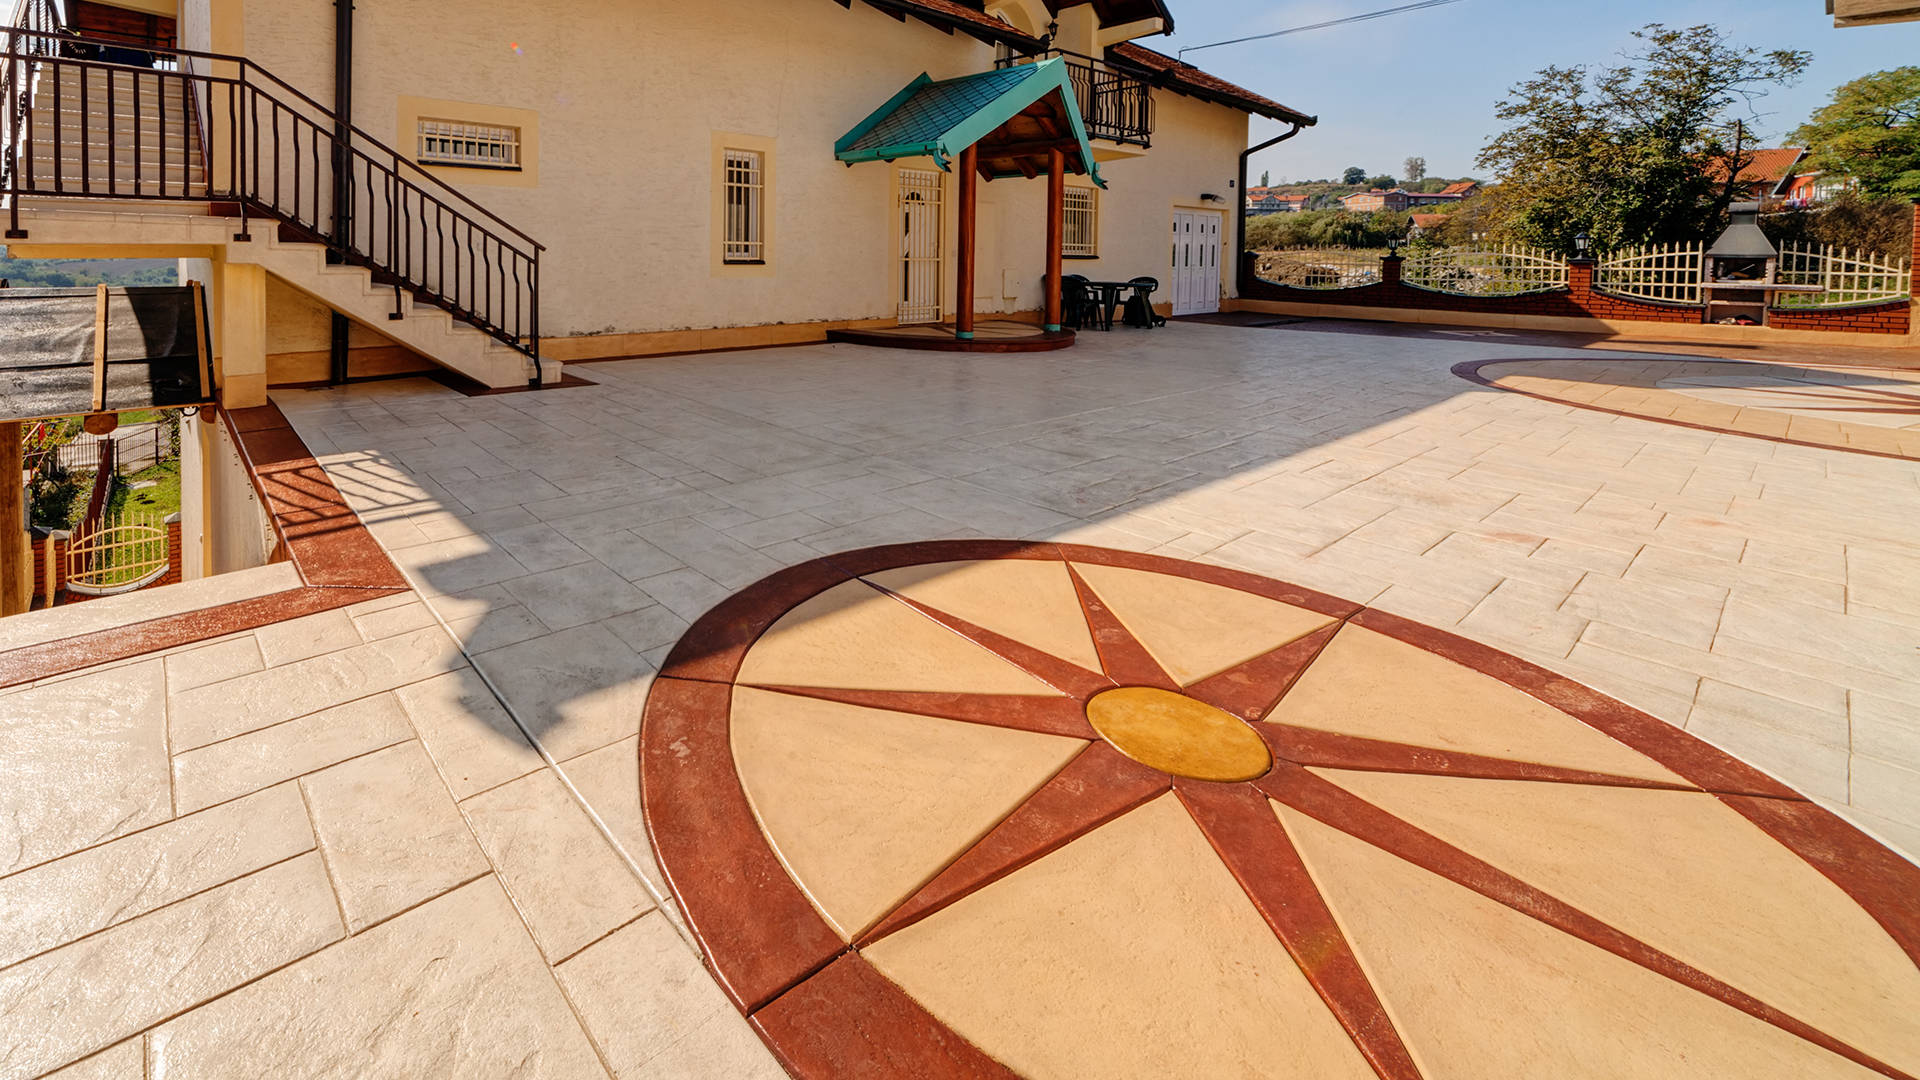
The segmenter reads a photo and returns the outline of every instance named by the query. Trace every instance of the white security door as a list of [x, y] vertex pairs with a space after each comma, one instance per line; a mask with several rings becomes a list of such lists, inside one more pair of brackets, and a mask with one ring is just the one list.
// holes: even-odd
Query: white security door
[[938, 322], [941, 315], [942, 175], [935, 171], [900, 169], [896, 211], [900, 227], [899, 266], [900, 294], [897, 322], [906, 324]]
[[1173, 314], [1178, 315], [1208, 313], [1218, 311], [1221, 279], [1220, 262], [1221, 214], [1209, 211], [1175, 211], [1173, 225], [1172, 269], [1173, 293]]

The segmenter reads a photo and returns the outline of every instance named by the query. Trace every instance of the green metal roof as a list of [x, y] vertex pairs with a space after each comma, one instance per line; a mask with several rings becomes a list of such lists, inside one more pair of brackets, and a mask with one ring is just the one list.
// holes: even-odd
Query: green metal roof
[[847, 163], [931, 156], [942, 170], [948, 169], [950, 160], [1053, 91], [1059, 92], [1086, 176], [1104, 188], [1071, 87], [1065, 59], [1055, 58], [936, 82], [923, 73], [835, 143], [835, 158]]

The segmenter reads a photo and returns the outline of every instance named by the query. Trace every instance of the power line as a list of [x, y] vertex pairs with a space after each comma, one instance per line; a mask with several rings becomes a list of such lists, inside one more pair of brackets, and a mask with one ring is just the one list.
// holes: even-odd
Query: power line
[[1271, 38], [1346, 24], [1361, 22], [1410, 11], [1437, 7], [1460, 2], [1462, 0], [1421, 0], [1423, 1], [1393, 8], [1266, 33], [1179, 49], [1175, 58], [1183, 57], [1186, 52]]

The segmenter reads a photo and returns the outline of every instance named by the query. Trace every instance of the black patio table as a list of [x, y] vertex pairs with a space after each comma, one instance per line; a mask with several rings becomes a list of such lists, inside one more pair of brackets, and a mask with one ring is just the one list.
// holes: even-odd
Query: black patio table
[[1104, 317], [1101, 329], [1112, 330], [1114, 311], [1119, 305], [1122, 293], [1133, 288], [1134, 284], [1129, 281], [1097, 281], [1089, 280], [1084, 283], [1086, 288], [1099, 291], [1100, 301]]

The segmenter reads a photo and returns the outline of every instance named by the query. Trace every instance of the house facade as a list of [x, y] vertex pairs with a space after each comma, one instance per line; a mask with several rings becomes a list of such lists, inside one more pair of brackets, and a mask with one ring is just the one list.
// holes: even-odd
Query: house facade
[[[950, 319], [957, 305], [958, 202], [953, 163], [920, 158], [847, 165], [834, 158], [835, 141], [920, 74], [947, 80], [1058, 52], [1073, 69], [1077, 100], [1105, 188], [1083, 172], [1067, 178], [1064, 245], [1067, 271], [1096, 279], [1156, 276], [1166, 305], [1182, 272], [1211, 271], [1180, 286], [1183, 311], [1211, 310], [1231, 292], [1228, 217], [1251, 114], [1304, 122], [1297, 112], [1135, 43], [1171, 28], [1172, 17], [1157, 0], [1048, 6], [1037, 0], [971, 6], [962, 0], [880, 0], [843, 6], [804, 0], [753, 0], [720, 8], [693, 0], [626, 0], [585, 13], [489, 0], [464, 7], [456, 19], [426, 0], [385, 0], [353, 11], [351, 121], [541, 245], [539, 304], [543, 356], [566, 360], [819, 339], [827, 329]], [[335, 101], [335, 7], [317, 0], [185, 0], [177, 30], [183, 47], [239, 55], [321, 102]], [[979, 185], [971, 303], [981, 316], [1038, 318], [1043, 305], [1047, 185], [1013, 178]], [[266, 383], [321, 379], [329, 307], [297, 281], [266, 279]], [[385, 372], [409, 361], [377, 322], [355, 327], [353, 375]], [[1206, 242], [1170, 259], [1176, 227]], [[433, 27], [435, 47], [419, 49], [422, 27]]]
[[1356, 193], [1342, 198], [1342, 207], [1351, 212], [1362, 213], [1379, 211], [1404, 212], [1414, 207], [1454, 204], [1462, 200], [1478, 189], [1478, 184], [1471, 182], [1462, 182], [1450, 186], [1442, 192], [1410, 192], [1400, 188]]
[[1249, 217], [1274, 213], [1287, 213], [1304, 212], [1312, 200], [1312, 195], [1281, 193], [1266, 187], [1248, 188], [1245, 201], [1245, 209]]

